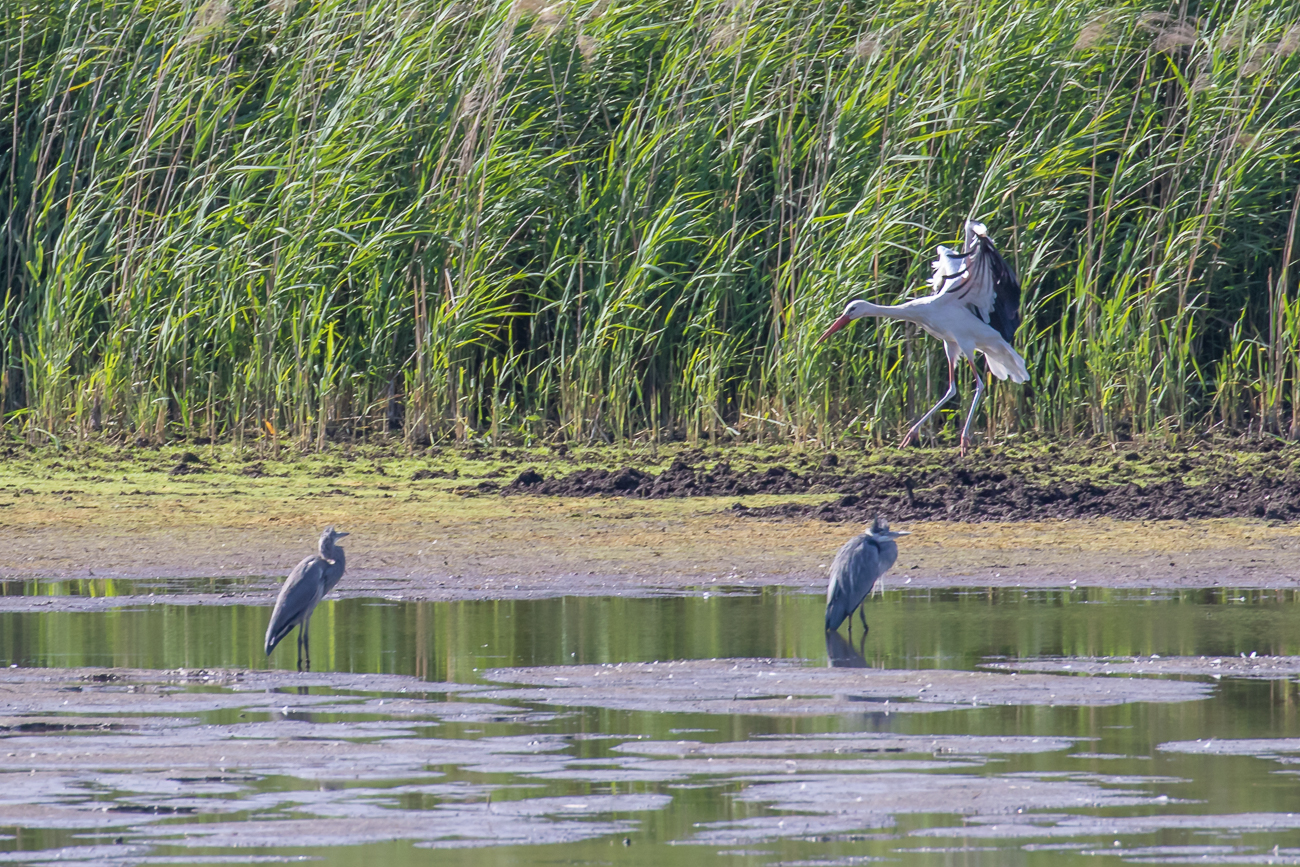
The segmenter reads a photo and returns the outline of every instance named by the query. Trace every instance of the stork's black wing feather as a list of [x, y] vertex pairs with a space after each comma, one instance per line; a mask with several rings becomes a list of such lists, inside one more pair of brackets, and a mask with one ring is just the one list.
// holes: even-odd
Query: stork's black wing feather
[[980, 247], [980, 256], [985, 259], [992, 280], [994, 293], [994, 304], [989, 313], [989, 323], [1009, 344], [1013, 343], [1014, 334], [1021, 322], [1020, 308], [1021, 288], [1015, 275], [987, 235], [980, 235], [976, 242]]

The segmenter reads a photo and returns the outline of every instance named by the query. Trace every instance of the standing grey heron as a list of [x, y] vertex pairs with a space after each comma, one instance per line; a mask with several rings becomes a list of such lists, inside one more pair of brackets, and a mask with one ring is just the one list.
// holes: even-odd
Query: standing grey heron
[[309, 620], [316, 606], [343, 576], [345, 567], [345, 551], [335, 543], [349, 533], [336, 531], [331, 525], [322, 534], [319, 541], [319, 553], [303, 559], [292, 571], [282, 587], [276, 602], [265, 637], [265, 651], [268, 656], [278, 644], [294, 627], [298, 625], [298, 671], [310, 671], [310, 656], [308, 642]]
[[843, 545], [832, 562], [827, 593], [825, 627], [828, 632], [837, 630], [843, 621], [848, 617], [850, 636], [852, 628], [851, 614], [857, 609], [865, 631], [867, 624], [861, 606], [878, 580], [895, 562], [897, 555], [896, 537], [910, 534], [906, 531], [891, 531], [884, 520], [877, 517], [865, 533], [855, 537]]
[[944, 343], [949, 367], [949, 388], [942, 398], [910, 428], [899, 447], [906, 447], [917, 437], [920, 427], [957, 393], [955, 378], [957, 362], [963, 357], [969, 362], [977, 387], [960, 439], [960, 453], [965, 456], [970, 444], [970, 429], [985, 386], [975, 362], [974, 351], [984, 353], [990, 373], [1000, 379], [1023, 383], [1029, 378], [1024, 361], [1011, 344], [1020, 321], [1020, 286], [1015, 276], [992, 242], [983, 223], [967, 221], [965, 227], [965, 249], [959, 253], [940, 245], [933, 267], [932, 294], [895, 305], [878, 305], [862, 300], [849, 301], [843, 312], [818, 339], [818, 345], [853, 320], [865, 317], [884, 317], [913, 322]]

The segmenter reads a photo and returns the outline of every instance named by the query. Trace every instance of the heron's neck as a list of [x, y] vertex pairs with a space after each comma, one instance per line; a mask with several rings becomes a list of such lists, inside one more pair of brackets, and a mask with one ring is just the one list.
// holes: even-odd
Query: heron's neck
[[330, 561], [325, 570], [326, 584], [326, 593], [341, 579], [345, 569], [345, 551], [340, 547], [333, 545], [321, 547], [321, 556]]
[[895, 305], [879, 305], [862, 300], [860, 307], [856, 310], [854, 318], [877, 317], [898, 319], [908, 321], [917, 321], [918, 318], [914, 300]]
[[323, 543], [319, 546], [319, 553], [322, 558], [331, 561], [343, 561], [345, 554], [344, 549], [331, 542]]

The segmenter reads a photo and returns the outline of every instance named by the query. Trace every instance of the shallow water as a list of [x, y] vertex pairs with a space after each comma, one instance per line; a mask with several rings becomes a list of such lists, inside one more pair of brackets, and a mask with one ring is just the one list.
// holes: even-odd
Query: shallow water
[[[166, 604], [164, 593], [220, 593], [225, 586], [171, 581], [124, 591], [157, 593], [156, 599], [101, 612], [0, 612], [0, 663], [18, 666], [0, 686], [7, 705], [0, 766], [8, 783], [0, 803], [0, 863], [247, 863], [306, 854], [330, 863], [708, 863], [761, 864], [859, 864], [878, 857], [908, 864], [1300, 863], [1300, 692], [1286, 666], [1253, 672], [1240, 656], [1300, 656], [1300, 599], [1289, 591], [891, 591], [868, 601], [869, 635], [827, 642], [818, 596], [778, 591], [655, 598], [572, 598], [530, 601], [423, 603], [357, 598], [324, 603], [312, 621], [312, 657], [319, 677], [298, 679], [291, 638], [268, 661], [260, 650], [269, 607]], [[1126, 657], [1128, 674], [1082, 677], [1058, 664], [1011, 674], [1016, 663], [1058, 657]], [[1132, 673], [1135, 656], [1147, 665], [1200, 656], [1238, 661], [1231, 672], [1159, 677]], [[10, 594], [90, 593], [78, 584], [8, 588]], [[205, 681], [193, 671], [279, 669]], [[78, 667], [146, 670], [89, 679]], [[667, 666], [667, 660], [752, 660]]]

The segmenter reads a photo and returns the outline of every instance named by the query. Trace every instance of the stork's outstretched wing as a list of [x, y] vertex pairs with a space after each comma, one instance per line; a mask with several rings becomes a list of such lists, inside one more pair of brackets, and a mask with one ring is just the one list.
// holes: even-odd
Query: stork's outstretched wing
[[995, 247], [982, 223], [967, 221], [965, 233], [965, 250], [960, 254], [940, 245], [939, 257], [934, 263], [933, 289], [937, 294], [952, 295], [958, 298], [977, 316], [996, 330], [1010, 344], [1021, 321], [1019, 309], [1021, 290], [1015, 275]]

